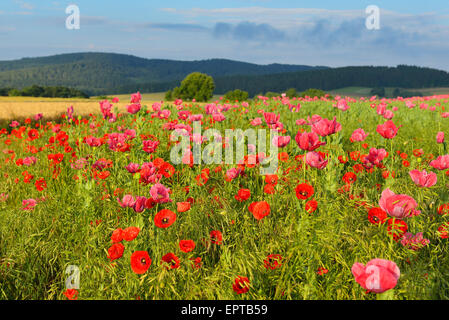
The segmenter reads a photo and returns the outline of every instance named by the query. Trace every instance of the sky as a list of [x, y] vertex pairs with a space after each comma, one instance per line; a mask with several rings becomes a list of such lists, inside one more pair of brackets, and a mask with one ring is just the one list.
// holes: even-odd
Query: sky
[[[367, 65], [395, 66], [401, 64], [431, 67], [449, 71], [449, 0], [412, 1], [408, 0], [346, 0], [305, 1], [299, 0], [197, 0], [193, 1], [183, 0], [129, 0], [123, 1], [95, 0], [54, 1], [50, 0], [0, 0], [0, 61], [75, 52], [109, 52], [130, 54], [138, 57], [180, 60], [198, 60], [216, 58], [223, 58], [262, 64], [274, 63], [329, 66], [333, 67]], [[65, 22], [70, 16], [65, 9], [70, 5], [76, 5], [80, 12], [79, 29], [68, 29]], [[379, 29], [367, 29], [366, 21], [371, 15], [365, 11], [368, 6], [377, 6], [379, 10]]]

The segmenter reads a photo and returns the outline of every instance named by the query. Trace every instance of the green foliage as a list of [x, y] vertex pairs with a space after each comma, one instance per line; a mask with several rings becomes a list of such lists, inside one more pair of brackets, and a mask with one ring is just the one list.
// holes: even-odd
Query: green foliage
[[[318, 89], [308, 89], [300, 94], [301, 98], [302, 96], [303, 98], [307, 96], [313, 98], [313, 97], [317, 97], [320, 98], [325, 96], [326, 94], [327, 93], [322, 90]], [[332, 96], [330, 96], [328, 97], [332, 99]]]
[[172, 95], [173, 98], [178, 98], [184, 100], [192, 100], [194, 99], [198, 102], [205, 102], [212, 98], [215, 87], [214, 81], [212, 77], [198, 72], [195, 72], [190, 74], [182, 81], [180, 87], [173, 88]]
[[246, 101], [248, 98], [248, 92], [240, 90], [241, 89], [237, 89], [233, 91], [229, 91], [224, 95], [224, 99], [231, 101]]
[[287, 90], [286, 89], [285, 95], [286, 93], [286, 96], [290, 98], [299, 97], [299, 95], [296, 89], [295, 88], [291, 88]]
[[165, 95], [165, 101], [173, 101], [173, 95], [172, 90], [168, 90]]
[[371, 95], [380, 97], [384, 97], [386, 96], [385, 92], [385, 88], [381, 87], [382, 88], [373, 88], [370, 92]]
[[79, 90], [70, 88], [63, 87], [57, 86], [59, 87], [41, 87], [36, 85], [32, 85], [34, 86], [24, 88], [22, 90], [7, 88], [0, 89], [0, 96], [17, 96], [40, 97], [49, 97], [72, 98], [76, 97], [79, 98], [90, 98], [87, 94]]
[[417, 97], [422, 97], [423, 95], [421, 92], [411, 91], [395, 88], [394, 90], [391, 98], [404, 97], [402, 98]]

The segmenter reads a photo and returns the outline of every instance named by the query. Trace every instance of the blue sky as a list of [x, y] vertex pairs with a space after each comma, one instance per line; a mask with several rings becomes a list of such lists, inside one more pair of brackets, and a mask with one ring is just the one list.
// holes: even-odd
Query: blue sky
[[[392, 0], [375, 1], [351, 0], [346, 1], [238, 0], [215, 1], [211, 0], [122, 1], [88, 0], [63, 1], [57, 0], [0, 0], [0, 60], [5, 60], [73, 52], [95, 51], [125, 53], [147, 58], [158, 58], [182, 60], [196, 60], [212, 58], [225, 58], [262, 64], [277, 63], [336, 66], [359, 65], [385, 65], [410, 64], [449, 70], [449, 0], [418, 1]], [[65, 10], [69, 4], [78, 5], [81, 15], [80, 30], [68, 30], [65, 26], [66, 15]], [[368, 30], [365, 26], [366, 17], [365, 8], [373, 4], [380, 8], [380, 30]]]

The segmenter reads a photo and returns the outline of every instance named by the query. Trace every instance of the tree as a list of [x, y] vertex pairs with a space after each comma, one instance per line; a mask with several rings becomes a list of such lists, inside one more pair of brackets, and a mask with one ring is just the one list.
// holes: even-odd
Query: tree
[[182, 81], [180, 86], [173, 89], [172, 93], [172, 97], [181, 99], [186, 100], [190, 100], [194, 99], [199, 102], [203, 102], [207, 101], [212, 98], [215, 89], [215, 85], [214, 81], [212, 77], [202, 73], [195, 72], [190, 74]]
[[241, 89], [237, 89], [233, 91], [229, 91], [224, 95], [224, 99], [231, 101], [244, 101], [248, 99], [248, 92], [240, 90]]
[[296, 89], [295, 88], [291, 88], [289, 89], [285, 92], [287, 97], [291, 98], [298, 97], [298, 93]]
[[374, 96], [375, 95], [377, 95], [379, 97], [385, 97], [385, 88], [381, 87], [382, 88], [373, 88], [370, 93]]
[[168, 90], [165, 95], [165, 100], [168, 101], [172, 101], [173, 99], [173, 97], [172, 90]]
[[325, 96], [326, 94], [327, 93], [322, 90], [318, 89], [313, 89], [313, 88], [302, 92], [300, 95], [300, 96], [304, 98], [307, 96], [311, 98], [317, 97], [320, 98]]

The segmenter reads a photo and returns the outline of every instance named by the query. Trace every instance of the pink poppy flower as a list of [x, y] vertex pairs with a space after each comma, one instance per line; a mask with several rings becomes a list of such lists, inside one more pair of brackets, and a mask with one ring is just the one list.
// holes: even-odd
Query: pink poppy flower
[[32, 199], [27, 199], [22, 201], [22, 210], [27, 210], [25, 211], [33, 210], [36, 205], [37, 205], [37, 201], [36, 200], [31, 198]]
[[275, 113], [268, 113], [264, 112], [263, 115], [265, 120], [268, 125], [272, 125], [277, 123], [278, 121], [279, 123], [280, 115], [281, 114], [276, 115]]
[[132, 104], [136, 103], [140, 103], [142, 97], [141, 96], [140, 92], [138, 92], [131, 95], [131, 102]]
[[382, 160], [386, 158], [387, 154], [387, 152], [385, 149], [381, 149], [371, 148], [368, 155], [364, 158], [364, 162], [365, 166], [372, 167], [372, 165], [376, 165], [377, 166], [381, 164]]
[[212, 115], [213, 120], [219, 122], [223, 121], [227, 118], [221, 113], [216, 113]]
[[350, 141], [353, 142], [355, 141], [360, 142], [364, 141], [369, 134], [365, 133], [365, 131], [363, 129], [359, 128], [353, 132], [351, 136]]
[[14, 128], [19, 126], [21, 124], [19, 122], [14, 120], [14, 121], [11, 122], [10, 127]]
[[400, 219], [407, 217], [416, 216], [420, 214], [420, 211], [415, 210], [418, 205], [414, 199], [410, 196], [403, 194], [395, 194], [394, 192], [387, 188], [382, 193], [381, 197], [379, 201], [379, 205], [381, 208], [383, 210], [393, 217]]
[[295, 140], [297, 144], [302, 150], [309, 151], [313, 151], [320, 147], [321, 146], [326, 144], [326, 142], [320, 142], [317, 134], [313, 132], [303, 132], [305, 133], [298, 132], [296, 136], [295, 135]]
[[394, 117], [394, 113], [390, 110], [386, 110], [384, 114], [383, 115], [384, 118], [388, 120], [392, 119]]
[[396, 135], [398, 131], [398, 129], [395, 125], [391, 120], [389, 120], [384, 123], [385, 124], [378, 125], [377, 130], [378, 133], [383, 137], [387, 139], [393, 139]]
[[442, 144], [440, 143], [444, 143], [444, 132], [438, 132], [436, 138], [437, 143]]
[[283, 148], [289, 144], [291, 139], [291, 137], [289, 136], [275, 136], [274, 138], [273, 136], [272, 143], [273, 145], [279, 148]]
[[438, 156], [437, 159], [430, 162], [429, 165], [434, 168], [440, 170], [445, 170], [449, 168], [449, 155], [445, 155], [441, 156]]
[[321, 170], [322, 169], [323, 169], [327, 166], [328, 160], [324, 160], [323, 156], [320, 153], [312, 151], [313, 152], [308, 152], [306, 155], [306, 163], [310, 166]]
[[150, 194], [153, 200], [157, 203], [165, 203], [173, 201], [169, 198], [170, 194], [169, 193], [170, 189], [159, 183], [158, 183], [154, 185], [153, 185], [150, 190]]
[[341, 99], [339, 100], [338, 100], [336, 105], [334, 105], [335, 108], [336, 106], [339, 110], [344, 111], [348, 110], [350, 107], [345, 99]]
[[159, 144], [159, 141], [147, 140], [145, 140], [141, 143], [143, 143], [143, 150], [148, 153], [154, 153], [156, 150]]
[[147, 198], [143, 196], [137, 196], [135, 202], [133, 206], [134, 211], [138, 213], [143, 212], [146, 208], [145, 203], [146, 205]]
[[128, 172], [133, 174], [139, 171], [139, 166], [140, 168], [139, 164], [134, 163], [130, 163], [125, 167]]
[[135, 198], [131, 195], [124, 195], [121, 201], [118, 197], [117, 200], [119, 204], [122, 208], [131, 207], [133, 207], [135, 203]]
[[262, 119], [260, 118], [256, 118], [254, 119], [249, 123], [253, 126], [257, 126], [262, 124]]
[[335, 133], [341, 131], [342, 127], [341, 124], [336, 121], [336, 117], [335, 116], [333, 120], [326, 119], [324, 118], [312, 124], [312, 131], [317, 134], [323, 137], [334, 134]]
[[354, 263], [351, 269], [357, 283], [358, 283], [366, 290], [377, 293], [382, 293], [395, 287], [400, 276], [400, 271], [397, 265], [392, 261], [381, 259], [373, 259], [366, 264], [366, 266], [360, 263]]
[[426, 246], [430, 243], [430, 240], [423, 238], [423, 234], [424, 233], [420, 232], [415, 235], [412, 234], [412, 233], [406, 232], [402, 238], [401, 243], [403, 246], [409, 249], [416, 251], [421, 249]]
[[421, 187], [431, 187], [436, 184], [437, 180], [437, 176], [435, 173], [431, 172], [427, 173], [426, 170], [421, 171], [417, 170], [413, 170], [408, 173], [415, 184]]
[[127, 106], [127, 109], [128, 113], [133, 114], [135, 114], [141, 110], [141, 105], [138, 103], [134, 103], [132, 104]]

